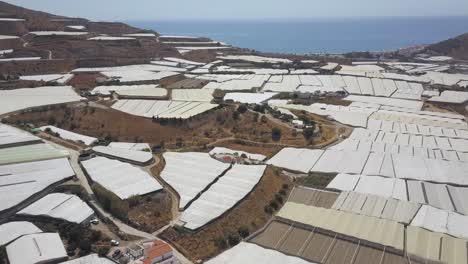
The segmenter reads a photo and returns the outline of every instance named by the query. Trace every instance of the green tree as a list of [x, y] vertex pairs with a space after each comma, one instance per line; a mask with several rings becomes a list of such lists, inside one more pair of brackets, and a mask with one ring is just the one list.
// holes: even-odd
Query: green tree
[[238, 232], [240, 236], [240, 237], [245, 238], [249, 236], [250, 234], [249, 229], [245, 226], [241, 226], [238, 230]]
[[240, 238], [235, 234], [229, 234], [228, 237], [228, 243], [231, 247], [235, 246], [240, 243]]
[[236, 121], [240, 119], [240, 112], [236, 111], [235, 110], [232, 114], [233, 120], [237, 120]]
[[244, 114], [248, 109], [246, 105], [245, 104], [241, 104], [237, 109], [237, 110], [239, 113]]
[[279, 141], [281, 139], [282, 133], [280, 129], [275, 127], [276, 128], [272, 128], [272, 139], [275, 141]]
[[304, 138], [309, 141], [314, 137], [315, 131], [314, 127], [309, 127], [303, 130], [303, 132]]

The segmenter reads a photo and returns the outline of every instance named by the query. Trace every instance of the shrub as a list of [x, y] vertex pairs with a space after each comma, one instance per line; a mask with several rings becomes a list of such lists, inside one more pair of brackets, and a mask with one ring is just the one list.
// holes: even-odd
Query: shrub
[[57, 122], [55, 118], [56, 117], [50, 116], [52, 117], [49, 117], [48, 121], [48, 125], [55, 125]]
[[269, 205], [275, 210], [278, 210], [279, 206], [277, 202], [275, 200], [271, 200], [273, 201], [270, 201]]
[[272, 128], [272, 139], [275, 141], [279, 141], [281, 139], [282, 133], [280, 129], [275, 127], [276, 128]]
[[246, 238], [250, 235], [249, 229], [245, 226], [241, 226], [238, 230], [238, 232], [240, 236], [241, 237], [245, 239]]
[[303, 130], [304, 139], [305, 138], [306, 140], [310, 140], [312, 139], [314, 135], [314, 131], [315, 129], [313, 127], [309, 127]]
[[99, 248], [98, 253], [99, 257], [105, 257], [108, 253], [110, 249], [110, 247], [108, 246], [103, 246]]
[[259, 105], [257, 104], [255, 105], [253, 110], [256, 112], [263, 113], [265, 113], [265, 106], [263, 105]]
[[77, 248], [77, 244], [75, 243], [68, 242], [70, 243], [67, 245], [67, 251], [75, 251]]
[[90, 240], [93, 242], [96, 242], [100, 240], [102, 236], [102, 235], [101, 231], [95, 230], [91, 230]]
[[176, 146], [179, 148], [183, 147], [184, 143], [182, 138], [177, 138], [176, 141]]
[[284, 203], [283, 202], [283, 198], [278, 192], [275, 196], [275, 200], [280, 204]]
[[237, 110], [239, 113], [244, 114], [248, 109], [246, 105], [245, 104], [241, 104], [237, 109]]
[[228, 246], [225, 239], [223, 238], [225, 237], [220, 237], [214, 240], [214, 242], [215, 246], [218, 247], [218, 248], [223, 250], [227, 248]]
[[240, 119], [240, 113], [238, 111], [234, 111], [232, 114], [232, 115], [233, 120], [237, 120], [236, 121]]
[[79, 245], [80, 251], [81, 254], [81, 251], [88, 252], [88, 254], [91, 250], [91, 244], [88, 240], [85, 240], [81, 241]]
[[228, 235], [228, 243], [231, 247], [235, 246], [240, 243], [240, 238], [235, 234], [232, 234]]
[[273, 215], [273, 209], [270, 205], [266, 205], [264, 208], [264, 210], [266, 213], [271, 215], [272, 213]]
[[254, 122], [258, 122], [259, 120], [259, 116], [261, 116], [257, 113], [253, 113], [253, 119], [252, 117], [253, 121]]
[[140, 196], [134, 195], [129, 198], [128, 197], [128, 201], [130, 208], [132, 208], [136, 206], [141, 203], [142, 199], [142, 197]]

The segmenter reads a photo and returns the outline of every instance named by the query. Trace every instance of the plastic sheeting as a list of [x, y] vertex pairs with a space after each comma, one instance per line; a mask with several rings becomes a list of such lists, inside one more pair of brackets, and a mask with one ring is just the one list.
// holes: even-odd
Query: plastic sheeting
[[97, 147], [93, 147], [93, 151], [99, 154], [100, 154], [113, 157], [127, 161], [131, 162], [135, 162], [140, 164], [144, 164], [150, 162], [153, 158], [153, 156], [151, 152], [135, 150], [121, 148], [117, 148], [101, 146], [95, 146]]
[[296, 148], [284, 148], [267, 162], [268, 164], [287, 169], [306, 173], [310, 171], [311, 169], [317, 162], [324, 152], [323, 150], [298, 149]]
[[315, 227], [316, 227], [354, 237], [398, 249], [404, 249], [404, 226], [398, 222], [372, 217], [328, 209], [287, 202], [277, 215], [279, 217]]
[[230, 164], [223, 163], [211, 158], [208, 153], [200, 153], [192, 152], [184, 153], [167, 152], [163, 155], [166, 165], [161, 173], [161, 177], [173, 188], [177, 191], [180, 197], [180, 201], [179, 208], [184, 208], [224, 172], [230, 167]]
[[29, 222], [24, 222], [20, 221], [18, 222], [10, 222], [0, 225], [0, 246], [2, 246], [8, 244], [12, 241], [24, 235], [37, 233], [41, 233], [42, 231], [37, 227], [33, 224]]
[[266, 165], [235, 165], [224, 175], [187, 208], [182, 214], [180, 220], [185, 223], [184, 227], [194, 230], [199, 228], [210, 222], [223, 214], [239, 202], [252, 191], [252, 190], [260, 180], [266, 168]]
[[384, 198], [380, 196], [376, 195], [364, 194], [352, 192], [343, 192], [332, 207], [333, 209], [351, 212], [364, 215], [387, 219], [407, 224], [409, 224], [420, 208], [420, 204], [388, 198]]
[[146, 172], [139, 168], [126, 163], [115, 160], [113, 160], [103, 157], [97, 157], [81, 162], [84, 168], [93, 181], [95, 181], [108, 190], [114, 193], [122, 200], [127, 199], [133, 196], [143, 195], [164, 189], [157, 180]]
[[236, 264], [257, 263], [280, 264], [315, 264], [297, 257], [294, 257], [283, 254], [275, 250], [267, 249], [251, 243], [242, 242], [234, 247], [228, 250], [216, 257], [206, 262], [208, 264]]
[[0, 211], [10, 208], [19, 204], [23, 201], [51, 185], [55, 183], [71, 177], [75, 175], [75, 173], [71, 167], [67, 159], [63, 158], [64, 159], [58, 159], [9, 165], [0, 166], [0, 200], [2, 201], [0, 204]]
[[18, 239], [6, 247], [9, 263], [14, 264], [39, 263], [46, 263], [68, 258], [67, 254], [61, 239], [58, 233], [42, 233], [40, 234], [34, 234], [26, 235]]
[[84, 202], [78, 196], [60, 193], [52, 193], [35, 202], [19, 212], [18, 214], [23, 215], [42, 216], [46, 216], [63, 220], [75, 223], [80, 224], [89, 219], [95, 212]]

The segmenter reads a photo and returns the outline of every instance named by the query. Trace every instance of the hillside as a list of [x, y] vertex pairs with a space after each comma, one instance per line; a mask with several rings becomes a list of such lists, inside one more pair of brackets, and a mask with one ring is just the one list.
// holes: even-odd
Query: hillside
[[430, 45], [426, 48], [424, 52], [430, 54], [448, 56], [458, 59], [468, 60], [468, 33], [440, 42], [436, 44]]
[[[0, 35], [16, 36], [21, 38], [0, 40], [0, 50], [14, 49], [14, 52], [4, 56], [13, 58], [24, 57], [41, 57], [43, 60], [34, 63], [34, 67], [28, 62], [19, 62], [12, 64], [0, 66], [2, 72], [12, 74], [35, 74], [59, 71], [67, 71], [75, 67], [92, 65], [111, 66], [132, 63], [143, 63], [148, 62], [153, 58], [163, 56], [180, 56], [176, 49], [161, 43], [157, 39], [158, 33], [153, 31], [139, 29], [123, 23], [107, 22], [93, 22], [86, 19], [60, 16], [24, 8], [0, 1], [0, 18], [9, 18], [24, 19], [24, 21], [1, 21], [0, 26]], [[155, 37], [137, 37], [122, 41], [90, 41], [89, 38], [101, 36], [120, 37], [125, 34], [133, 34], [136, 33], [153, 33]], [[84, 32], [84, 35], [48, 35], [40, 36], [29, 33], [34, 31]], [[67, 65], [66, 69], [62, 65]]]
[[18, 36], [23, 35], [29, 31], [66, 30], [66, 25], [84, 25], [89, 31], [98, 33], [99, 34], [119, 34], [130, 33], [145, 32], [144, 30], [138, 29], [122, 23], [96, 22], [92, 22], [82, 18], [73, 18], [55, 15], [43, 12], [32, 10], [17, 6], [1, 1], [0, 2], [0, 13], [1, 17], [20, 18], [25, 20], [24, 26], [16, 27], [16, 33], [14, 28], [0, 28], [0, 34], [6, 34], [9, 30], [11, 35], [16, 35]]

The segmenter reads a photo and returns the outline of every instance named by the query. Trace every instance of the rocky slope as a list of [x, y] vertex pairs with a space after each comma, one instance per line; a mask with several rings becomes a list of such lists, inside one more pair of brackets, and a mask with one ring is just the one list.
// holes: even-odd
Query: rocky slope
[[423, 52], [436, 55], [440, 55], [449, 56], [458, 59], [468, 60], [468, 33], [437, 43], [438, 44], [429, 45]]

